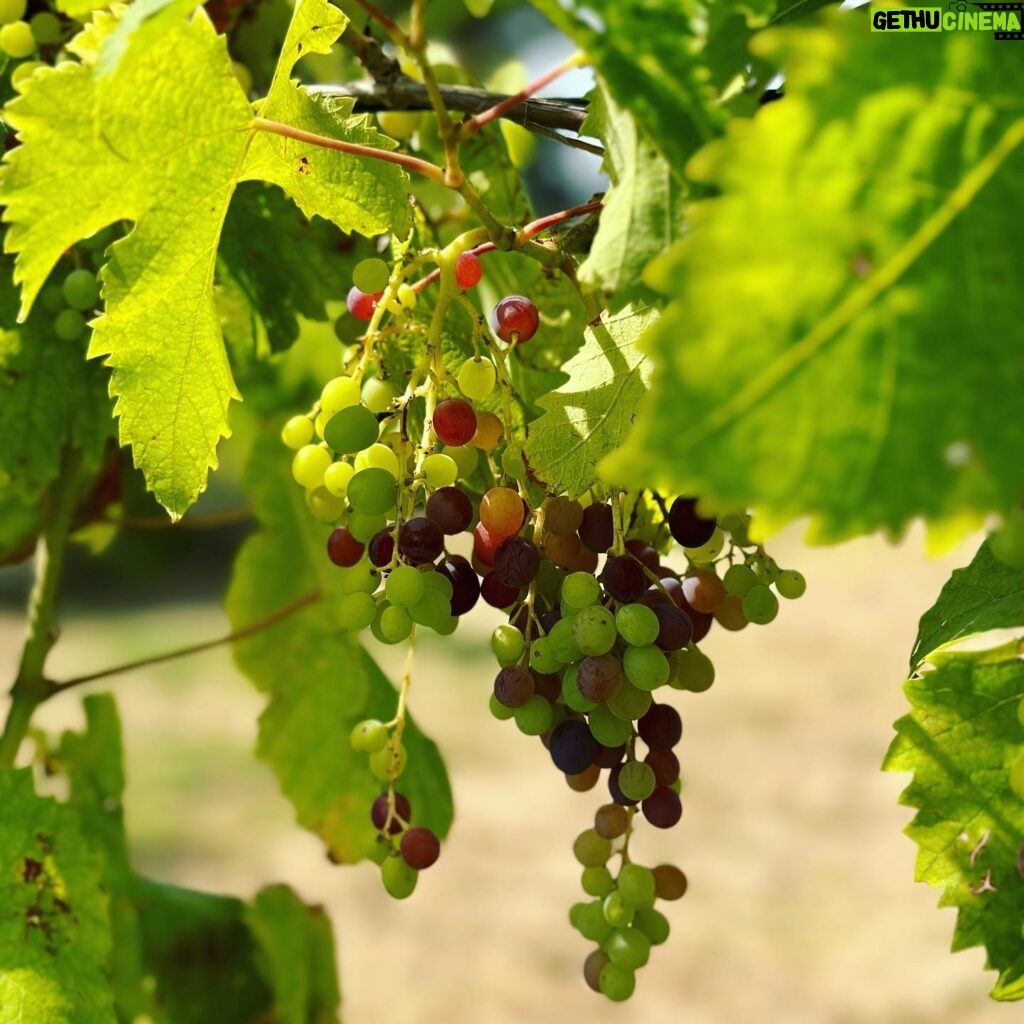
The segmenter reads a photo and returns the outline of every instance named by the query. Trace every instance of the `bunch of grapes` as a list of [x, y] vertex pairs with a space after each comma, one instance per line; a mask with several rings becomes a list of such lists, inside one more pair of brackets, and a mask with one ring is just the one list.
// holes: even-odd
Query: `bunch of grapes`
[[[368, 628], [385, 645], [411, 640], [418, 625], [447, 636], [480, 600], [509, 617], [491, 636], [498, 667], [489, 698], [491, 714], [542, 740], [555, 767], [576, 792], [593, 790], [604, 776], [609, 798], [574, 844], [589, 901], [572, 907], [571, 923], [596, 946], [585, 960], [586, 982], [615, 1001], [628, 998], [652, 947], [666, 940], [670, 926], [654, 902], [682, 897], [687, 879], [674, 865], [642, 866], [630, 851], [637, 824], [669, 829], [682, 818], [680, 766], [676, 750], [684, 729], [679, 713], [662, 695], [674, 690], [705, 691], [714, 683], [714, 665], [698, 645], [716, 623], [727, 631], [770, 622], [778, 612], [779, 597], [798, 598], [806, 585], [799, 572], [781, 569], [751, 536], [749, 516], [741, 512], [714, 517], [695, 499], [594, 488], [583, 497], [545, 493], [530, 476], [509, 417], [513, 394], [505, 361], [538, 332], [541, 316], [529, 298], [512, 295], [498, 301], [474, 355], [446, 365], [435, 349], [401, 392], [382, 366], [365, 360], [366, 342], [382, 335], [383, 324], [414, 329], [418, 289], [404, 281], [404, 270], [373, 257], [356, 266], [346, 306], [352, 316], [368, 325], [355, 370], [329, 380], [312, 410], [285, 423], [282, 438], [294, 450], [293, 471], [314, 517], [334, 524], [325, 554], [338, 568], [343, 621], [352, 629]], [[400, 899], [412, 893], [418, 872], [435, 863], [440, 845], [432, 831], [412, 824], [410, 803], [394, 788], [406, 767], [403, 682], [398, 713], [392, 722], [362, 721], [352, 733], [352, 747], [366, 753], [383, 790], [371, 808], [385, 889]], [[465, 292], [481, 280], [480, 260], [467, 251], [448, 267], [456, 291]], [[674, 547], [681, 550], [686, 565], [676, 570], [665, 560]], [[421, 439], [413, 441], [409, 426], [420, 420]]]
[[46, 63], [38, 57], [51, 57], [55, 55], [61, 43], [74, 32], [73, 23], [65, 20], [47, 6], [39, 5], [39, 9], [30, 14], [28, 0], [0, 0], [0, 52], [12, 61], [19, 62], [11, 74], [11, 85], [18, 90], [28, 78]]

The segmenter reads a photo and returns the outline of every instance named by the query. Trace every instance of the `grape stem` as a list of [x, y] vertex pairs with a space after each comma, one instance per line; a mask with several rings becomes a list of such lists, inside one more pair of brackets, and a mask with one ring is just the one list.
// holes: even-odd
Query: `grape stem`
[[407, 652], [399, 692], [398, 702], [394, 719], [389, 724], [395, 727], [391, 738], [392, 748], [392, 757], [389, 775], [387, 802], [387, 814], [384, 826], [384, 834], [389, 836], [391, 824], [396, 820], [401, 820], [397, 814], [395, 787], [401, 742], [406, 722], [406, 706], [408, 692], [411, 682], [416, 627], [414, 623], [407, 644]]

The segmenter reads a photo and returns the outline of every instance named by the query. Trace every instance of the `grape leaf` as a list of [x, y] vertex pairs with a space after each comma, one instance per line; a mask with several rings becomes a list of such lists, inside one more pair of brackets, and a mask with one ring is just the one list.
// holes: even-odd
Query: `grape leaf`
[[954, 571], [944, 586], [935, 604], [922, 616], [910, 661], [911, 669], [915, 669], [937, 649], [948, 643], [991, 630], [1009, 628], [1024, 625], [1024, 571], [1007, 566], [992, 555], [988, 541], [980, 546], [969, 566]]
[[702, 495], [716, 507], [756, 506], [764, 530], [808, 514], [817, 540], [832, 541], [881, 528], [897, 534], [914, 515], [944, 524], [1008, 505], [1024, 484], [1024, 414], [1019, 400], [1024, 380], [1017, 339], [1024, 314], [1024, 292], [1011, 286], [1013, 269], [1023, 257], [1020, 238], [1006, 228], [1024, 212], [1024, 65], [999, 42], [947, 33], [927, 47], [909, 47], [870, 31], [866, 18], [840, 15], [818, 30], [775, 30], [758, 36], [758, 46], [788, 64], [787, 99], [767, 106], [692, 161], [689, 175], [715, 181], [724, 194], [696, 206], [691, 234], [649, 272], [648, 281], [674, 300], [642, 344], [657, 362], [652, 392], [627, 446], [605, 468], [612, 478]]
[[[203, 490], [219, 439], [227, 433], [227, 408], [237, 394], [224, 348], [213, 297], [212, 280], [220, 232], [231, 195], [239, 180], [261, 176], [283, 185], [309, 217], [319, 212], [345, 229], [373, 233], [407, 225], [406, 177], [399, 168], [263, 134], [232, 72], [224, 39], [215, 35], [202, 11], [176, 24], [166, 20], [174, 6], [160, 12], [160, 38], [133, 39], [116, 62], [109, 56], [121, 40], [117, 30], [91, 33], [89, 47], [79, 46], [84, 61], [41, 72], [5, 110], [23, 143], [6, 155], [0, 194], [10, 226], [5, 245], [18, 255], [15, 278], [22, 286], [23, 317], [50, 269], [67, 246], [118, 219], [135, 224], [128, 236], [113, 245], [102, 275], [105, 313], [96, 321], [90, 355], [108, 357], [122, 443], [129, 445], [155, 496], [177, 518]], [[295, 126], [315, 131], [324, 128], [325, 112], [288, 80], [297, 53], [323, 52], [346, 24], [344, 16], [324, 0], [304, 0], [298, 6], [265, 110], [293, 113]], [[384, 146], [391, 143], [354, 118], [346, 132], [359, 141]]]
[[86, 364], [84, 342], [65, 342], [53, 335], [53, 315], [39, 308], [24, 324], [15, 325], [18, 297], [12, 282], [10, 260], [0, 258], [0, 325], [0, 384], [0, 493], [23, 502], [37, 502], [59, 473], [63, 449], [70, 443], [82, 451], [86, 474], [98, 467], [105, 443], [112, 434], [111, 406], [106, 394], [106, 373], [99, 366]]
[[945, 651], [928, 657], [933, 666], [904, 684], [912, 711], [896, 723], [897, 734], [885, 758], [884, 770], [914, 772], [913, 780], [901, 796], [901, 802], [919, 809], [906, 833], [919, 845], [915, 877], [943, 890], [940, 905], [958, 908], [952, 950], [985, 945], [988, 967], [1000, 973], [992, 994], [995, 999], [1010, 1000], [1024, 998], [1024, 943], [1021, 938], [1021, 922], [1024, 918], [1024, 881], [1018, 868], [1018, 855], [1024, 843], [1024, 804], [1009, 786], [1008, 769], [1024, 752], [1024, 727], [1018, 719], [1018, 707], [1024, 694], [1024, 667], [1020, 641], [983, 652]]
[[[299, 823], [321, 836], [333, 860], [351, 862], [370, 856], [376, 841], [368, 810], [382, 786], [370, 773], [366, 755], [353, 753], [348, 738], [353, 725], [366, 717], [393, 718], [397, 696], [392, 686], [347, 630], [336, 605], [341, 594], [337, 570], [324, 554], [328, 528], [311, 520], [301, 488], [281, 469], [288, 464], [278, 441], [269, 437], [256, 446], [246, 473], [246, 485], [263, 527], [244, 544], [236, 560], [227, 601], [228, 614], [235, 628], [242, 628], [317, 590], [321, 599], [279, 623], [234, 645], [237, 665], [270, 700], [260, 719], [258, 752], [275, 770], [283, 791], [295, 807]], [[452, 817], [451, 795], [444, 767], [436, 747], [409, 720], [403, 738], [409, 760], [400, 785], [414, 807], [416, 823], [432, 828], [440, 837], [447, 833]]]
[[643, 269], [656, 257], [672, 246], [683, 235], [686, 189], [631, 115], [602, 86], [592, 94], [583, 133], [601, 138], [605, 146], [605, 170], [613, 181], [604, 202], [596, 235], [589, 255], [579, 269], [579, 281], [590, 287], [603, 289], [609, 297], [608, 306], [614, 312], [630, 301], [651, 300], [654, 293], [640, 280]]
[[630, 307], [586, 329], [583, 349], [562, 368], [570, 379], [556, 391], [538, 400], [545, 413], [530, 425], [525, 452], [532, 473], [554, 493], [565, 492], [574, 499], [595, 483], [597, 462], [622, 443], [631, 426], [649, 385], [649, 363], [635, 345], [637, 340], [657, 319], [656, 312], [646, 309]]
[[38, 797], [34, 792], [31, 769], [0, 771], [0, 880], [0, 1020], [31, 1024], [109, 1024], [116, 1022], [109, 983], [104, 972], [111, 943], [107, 899], [101, 887], [98, 863], [80, 833], [74, 811], [52, 799]]

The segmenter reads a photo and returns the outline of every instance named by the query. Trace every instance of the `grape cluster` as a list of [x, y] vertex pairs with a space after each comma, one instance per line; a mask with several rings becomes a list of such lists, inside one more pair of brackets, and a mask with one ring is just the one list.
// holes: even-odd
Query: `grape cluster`
[[[770, 622], [778, 612], [780, 597], [799, 597], [806, 585], [799, 572], [781, 569], [751, 536], [749, 516], [741, 512], [712, 517], [695, 498], [595, 489], [581, 497], [543, 493], [527, 470], [509, 418], [511, 387], [505, 360], [538, 332], [541, 315], [528, 297], [509, 295], [497, 302], [474, 355], [412, 375], [402, 393], [379, 366], [365, 363], [327, 382], [313, 409], [286, 422], [281, 437], [294, 452], [292, 469], [314, 517], [333, 524], [326, 555], [338, 569], [342, 618], [349, 629], [367, 628], [385, 645], [409, 641], [418, 625], [447, 636], [480, 600], [508, 615], [490, 637], [498, 667], [489, 698], [492, 715], [539, 739], [573, 791], [588, 792], [604, 778], [610, 800], [574, 844], [589, 901], [572, 908], [571, 923], [596, 947], [585, 960], [586, 982], [613, 1000], [627, 999], [652, 947], [666, 940], [669, 926], [654, 901], [682, 897], [687, 879], [676, 866], [643, 867], [629, 849], [638, 823], [668, 830], [683, 816], [678, 747], [684, 729], [679, 713], [662, 695], [675, 691], [705, 692], [715, 680], [714, 664], [698, 646], [714, 624], [728, 631]], [[405, 682], [394, 722], [362, 721], [351, 735], [352, 747], [366, 753], [383, 790], [371, 809], [385, 889], [399, 899], [412, 893], [418, 871], [434, 863], [440, 849], [436, 835], [411, 823], [409, 803], [394, 787], [407, 765], [402, 739]], [[412, 321], [418, 291], [376, 256], [356, 266], [346, 306], [371, 339], [384, 321]], [[475, 288], [483, 272], [477, 255], [465, 252], [449, 265], [449, 293]], [[677, 571], [665, 559], [674, 546], [682, 551], [686, 566]]]
[[11, 85], [18, 90], [24, 83], [44, 62], [37, 59], [27, 59], [46, 55], [66, 37], [65, 27], [70, 27], [72, 23], [63, 21], [59, 15], [48, 9], [42, 9], [28, 16], [28, 0], [0, 0], [0, 52], [11, 60], [20, 62], [11, 74]]

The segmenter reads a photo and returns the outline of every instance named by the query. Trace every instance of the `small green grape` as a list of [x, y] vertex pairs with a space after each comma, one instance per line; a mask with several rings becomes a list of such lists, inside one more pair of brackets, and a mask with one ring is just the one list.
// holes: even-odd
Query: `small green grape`
[[413, 287], [408, 284], [404, 283], [397, 288], [397, 298], [400, 306], [404, 309], [410, 311], [416, 307], [417, 301], [417, 294]]
[[59, 42], [62, 32], [61, 21], [56, 15], [49, 11], [42, 11], [32, 16], [29, 22], [35, 40], [41, 45], [51, 45]]
[[346, 594], [361, 593], [374, 594], [380, 581], [380, 576], [371, 566], [369, 560], [365, 558], [354, 566], [333, 570], [333, 577], [339, 581], [342, 592]]
[[[598, 656], [608, 653], [616, 643], [617, 633], [613, 616], [609, 611], [600, 605], [592, 604], [583, 608], [576, 614], [573, 624], [573, 637], [577, 646], [582, 653], [589, 656]], [[563, 595], [566, 590], [563, 583]]]
[[325, 472], [332, 462], [330, 453], [324, 448], [319, 445], [307, 444], [296, 451], [292, 465], [292, 473], [295, 480], [302, 486], [311, 490], [323, 485]]
[[395, 477], [384, 468], [370, 467], [354, 474], [347, 486], [347, 497], [350, 504], [356, 512], [369, 515], [383, 514], [394, 508], [397, 500], [397, 487]]
[[374, 753], [384, 748], [388, 740], [388, 729], [380, 720], [368, 719], [358, 723], [353, 729], [350, 735], [350, 743], [353, 749], [359, 752]]
[[329, 419], [342, 410], [359, 404], [361, 396], [359, 384], [353, 379], [346, 377], [336, 377], [327, 382], [322, 390], [320, 403], [321, 409]]
[[93, 309], [99, 300], [100, 292], [96, 276], [91, 271], [84, 269], [75, 269], [68, 274], [62, 285], [62, 292], [65, 300], [72, 308], [82, 311]]
[[785, 570], [780, 572], [775, 581], [775, 587], [780, 596], [789, 599], [798, 599], [806, 592], [806, 579], [798, 570]]
[[[450, 599], [435, 591], [426, 590], [420, 600], [409, 609], [415, 624], [423, 625], [436, 631], [443, 630], [451, 617], [451, 608]], [[429, 574], [418, 574], [424, 576]]]
[[54, 322], [54, 333], [59, 340], [71, 342], [80, 339], [85, 333], [87, 326], [85, 319], [79, 311], [74, 309], [64, 309], [56, 318]]
[[695, 646], [691, 644], [687, 649], [673, 652], [670, 660], [671, 674], [668, 681], [673, 688], [697, 693], [704, 692], [713, 684], [715, 677], [715, 670], [711, 659]]
[[563, 579], [561, 590], [561, 601], [571, 609], [581, 610], [594, 604], [600, 596], [600, 588], [597, 580], [593, 575], [582, 572], [573, 572]]
[[656, 886], [654, 873], [647, 867], [633, 863], [626, 863], [620, 870], [617, 882], [618, 888], [624, 900], [635, 907], [640, 907], [654, 902], [656, 894]]
[[390, 446], [377, 442], [355, 456], [354, 465], [356, 472], [368, 468], [382, 468], [398, 481], [400, 474], [400, 467], [398, 457], [395, 452]]
[[560, 619], [554, 625], [548, 635], [552, 652], [561, 664], [568, 664], [579, 661], [583, 656], [575, 642], [573, 631], [574, 616], [571, 615]]
[[654, 645], [647, 646], [628, 646], [623, 656], [623, 666], [627, 679], [640, 690], [651, 691], [663, 685], [669, 680], [670, 666], [666, 654]]
[[355, 539], [365, 544], [369, 543], [373, 536], [388, 526], [387, 517], [382, 513], [368, 513], [354, 512], [349, 516], [348, 525], [350, 532]]
[[375, 414], [380, 414], [386, 412], [398, 396], [398, 388], [390, 381], [377, 378], [369, 378], [363, 383], [361, 395], [362, 404]]
[[616, 889], [604, 898], [602, 909], [605, 919], [610, 925], [616, 928], [627, 927], [633, 919], [635, 912], [635, 907], [624, 899], [621, 893]]
[[306, 416], [298, 415], [290, 418], [283, 426], [281, 432], [281, 439], [286, 446], [296, 450], [311, 442], [313, 435], [313, 422]]
[[399, 854], [390, 854], [381, 865], [381, 878], [385, 889], [392, 898], [401, 900], [411, 896], [416, 887], [419, 873], [408, 865]]
[[767, 624], [775, 618], [779, 609], [778, 599], [766, 585], [760, 584], [749, 591], [742, 600], [742, 610], [745, 617], [751, 622], [759, 624]]
[[397, 779], [403, 772], [407, 762], [407, 753], [404, 745], [399, 744], [397, 758], [393, 755], [393, 744], [389, 743], [386, 747], [370, 755], [369, 766], [372, 774], [380, 781], [387, 782], [393, 778]]
[[651, 947], [651, 941], [643, 932], [635, 928], [617, 929], [609, 939], [605, 946], [605, 951], [612, 963], [629, 970], [634, 970], [645, 965], [648, 961]]
[[520, 731], [529, 736], [538, 736], [550, 729], [552, 718], [552, 706], [543, 696], [534, 693], [525, 704], [515, 710], [514, 717]]
[[379, 426], [376, 416], [363, 405], [354, 405], [344, 408], [330, 417], [323, 429], [323, 437], [333, 450], [340, 454], [354, 454], [367, 448], [378, 440]]
[[622, 605], [616, 613], [615, 620], [618, 633], [627, 643], [636, 647], [644, 647], [654, 643], [660, 630], [659, 620], [652, 609], [644, 605], [635, 603]]
[[48, 313], [55, 315], [65, 309], [65, 303], [60, 285], [50, 284], [43, 288], [39, 295], [38, 304], [41, 309]]
[[492, 715], [497, 719], [501, 721], [505, 721], [513, 718], [516, 710], [506, 706], [501, 703], [494, 694], [491, 694], [489, 701], [489, 708]]
[[622, 1002], [628, 1000], [633, 994], [635, 990], [635, 976], [634, 972], [614, 962], [610, 962], [603, 967], [599, 976], [598, 983], [601, 993], [614, 1002]]
[[1011, 788], [1018, 797], [1024, 798], [1024, 756], [1017, 759], [1012, 765], [1009, 772], [1009, 780]]
[[335, 522], [342, 514], [345, 507], [344, 499], [332, 494], [325, 487], [321, 486], [308, 491], [306, 497], [308, 509], [315, 518], [322, 522]]
[[606, 704], [598, 704], [589, 713], [588, 722], [591, 733], [597, 741], [605, 746], [615, 747], [627, 742], [633, 732], [631, 722], [618, 717]]
[[379, 124], [384, 133], [399, 141], [403, 141], [412, 137], [420, 126], [422, 116], [420, 112], [393, 110], [378, 112], [376, 116]]
[[27, 10], [27, 0], [0, 0], [0, 24], [6, 24], [19, 21], [23, 18]]
[[578, 862], [585, 867], [591, 867], [605, 864], [611, 854], [611, 841], [598, 834], [594, 828], [582, 831], [576, 838], [573, 848], [574, 855]]
[[372, 597], [367, 593], [361, 591], [346, 595], [337, 603], [338, 615], [345, 628], [351, 631], [358, 631], [369, 627], [376, 617], [376, 605]]
[[443, 452], [455, 461], [458, 469], [458, 478], [467, 479], [475, 470], [478, 464], [479, 456], [477, 449], [470, 446], [464, 446], [446, 447]]
[[411, 565], [398, 565], [388, 576], [385, 586], [385, 594], [388, 601], [405, 609], [410, 609], [422, 599], [425, 589], [424, 575]]
[[578, 688], [576, 665], [573, 665], [564, 672], [562, 679], [562, 699], [568, 707], [575, 711], [588, 712], [597, 707], [596, 703], [585, 698]]
[[742, 598], [755, 586], [762, 582], [753, 570], [745, 564], [738, 563], [730, 566], [723, 577], [723, 582], [726, 592], [731, 595]]
[[641, 718], [649, 709], [654, 700], [651, 692], [640, 688], [625, 679], [617, 690], [606, 702], [607, 708], [617, 717], [627, 722]]
[[[632, 800], [640, 801], [646, 799], [654, 790], [656, 783], [655, 775], [653, 769], [644, 762], [633, 760], [625, 763], [620, 770], [618, 780], [619, 787], [624, 795]], [[624, 898], [628, 898], [624, 892]]]
[[611, 892], [615, 886], [611, 873], [605, 865], [584, 868], [581, 878], [581, 886], [584, 892], [593, 897], [603, 898]]
[[477, 356], [466, 360], [459, 370], [457, 378], [458, 386], [465, 396], [473, 401], [482, 401], [490, 395], [494, 388], [496, 381], [496, 370], [494, 364], [490, 361]]
[[666, 941], [670, 932], [670, 925], [668, 919], [658, 910], [648, 907], [640, 907], [635, 914], [633, 925], [649, 937], [652, 945], [660, 945]]
[[3, 25], [0, 29], [0, 50], [13, 59], [21, 59], [29, 56], [34, 52], [36, 45], [30, 25], [26, 22], [20, 20], [16, 20]]
[[324, 487], [332, 494], [341, 497], [346, 495], [348, 485], [355, 473], [354, 467], [350, 464], [342, 461], [336, 461], [331, 464], [324, 473]]
[[394, 644], [408, 639], [413, 627], [411, 615], [406, 608], [396, 605], [382, 606], [380, 617], [380, 631], [385, 643]]
[[352, 277], [353, 284], [363, 293], [374, 295], [384, 290], [388, 285], [390, 278], [390, 269], [385, 261], [377, 257], [373, 257], [362, 260], [354, 267]]
[[530, 654], [530, 667], [537, 672], [544, 674], [556, 673], [560, 669], [562, 664], [554, 652], [552, 643], [548, 637], [539, 637], [531, 643]]
[[453, 485], [458, 478], [459, 472], [457, 463], [449, 454], [441, 453], [435, 453], [428, 456], [423, 460], [422, 469], [428, 484], [434, 490]]
[[499, 663], [504, 666], [513, 664], [520, 658], [525, 646], [525, 640], [522, 631], [512, 624], [501, 624], [494, 629], [491, 636], [491, 648]]
[[588, 940], [600, 943], [604, 942], [611, 934], [613, 929], [606, 919], [603, 910], [603, 900], [596, 899], [590, 903], [582, 904], [582, 910], [578, 913], [576, 926], [581, 935]]

